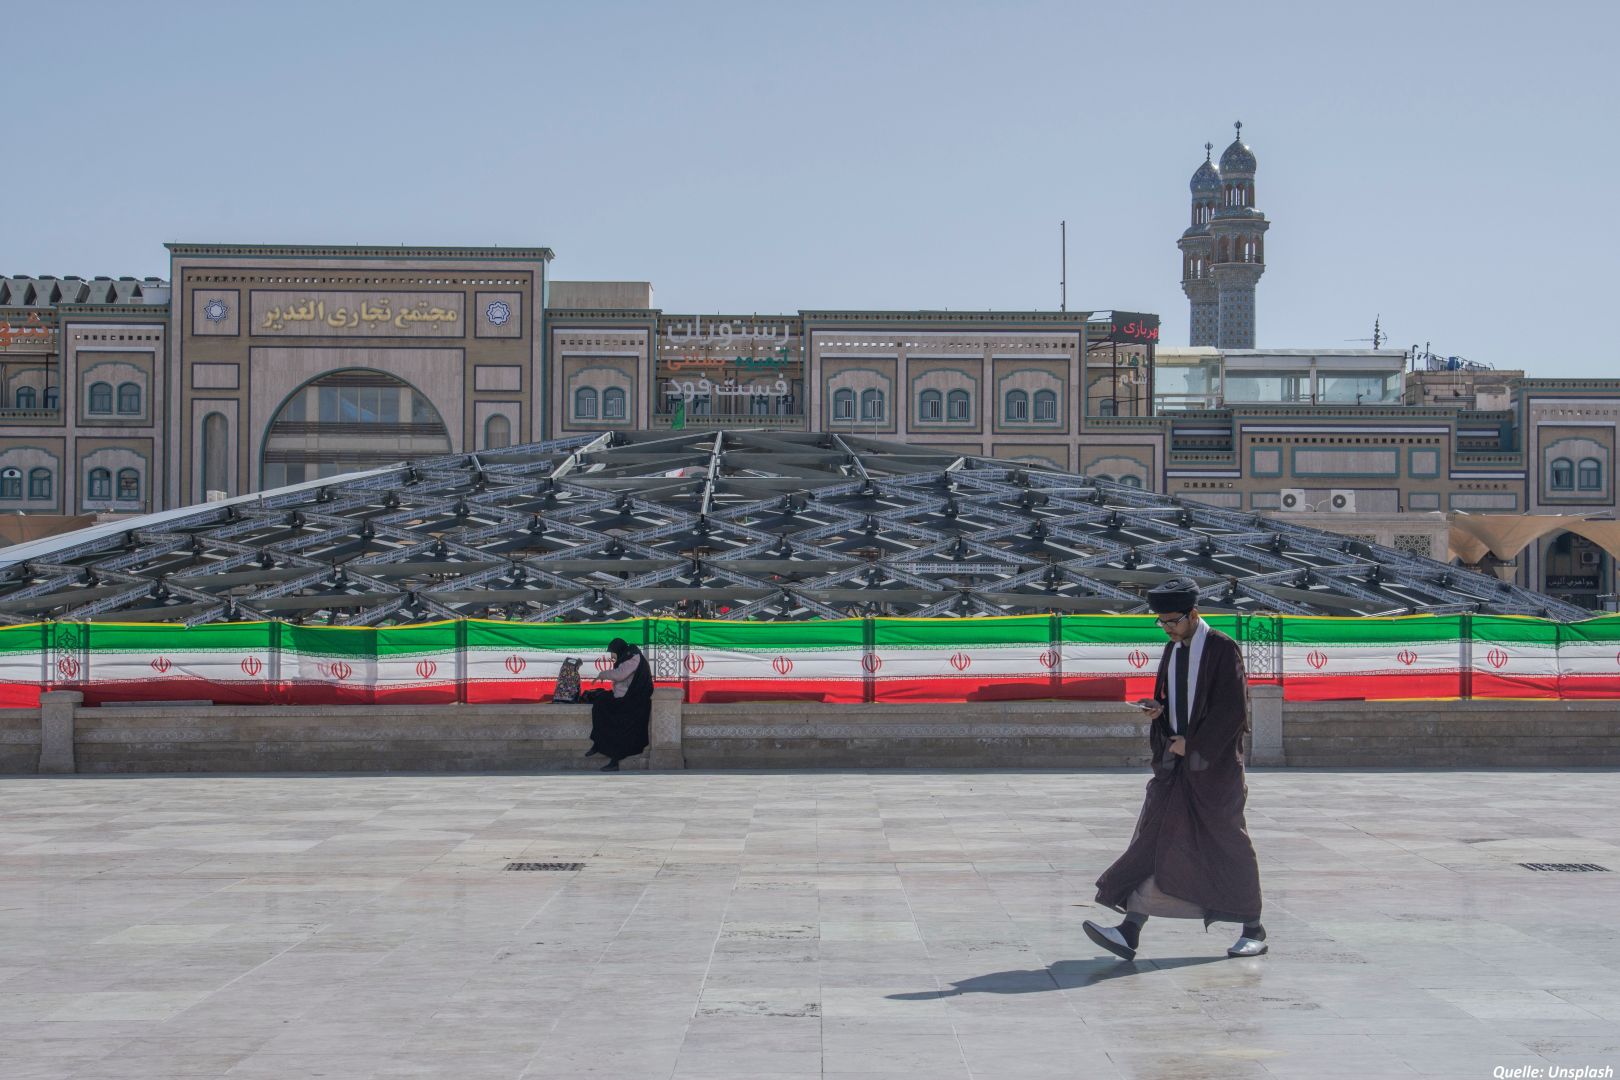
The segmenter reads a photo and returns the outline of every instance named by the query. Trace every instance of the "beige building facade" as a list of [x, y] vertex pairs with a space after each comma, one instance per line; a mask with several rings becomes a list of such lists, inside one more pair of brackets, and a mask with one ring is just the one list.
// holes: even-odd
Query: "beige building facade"
[[175, 419], [165, 430], [168, 506], [203, 502], [211, 491], [233, 495], [417, 457], [502, 447], [538, 438], [537, 392], [542, 376], [542, 316], [550, 251], [543, 248], [315, 248], [171, 244], [173, 362], [166, 391]]

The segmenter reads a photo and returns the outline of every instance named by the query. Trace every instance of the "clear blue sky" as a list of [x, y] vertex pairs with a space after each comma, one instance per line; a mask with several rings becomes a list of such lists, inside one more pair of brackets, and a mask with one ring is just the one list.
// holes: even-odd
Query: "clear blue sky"
[[1069, 307], [1158, 310], [1169, 344], [1187, 341], [1175, 239], [1188, 220], [1187, 182], [1208, 140], [1225, 147], [1237, 118], [1258, 158], [1257, 203], [1273, 222], [1257, 312], [1261, 346], [1334, 348], [1368, 335], [1378, 312], [1395, 346], [1432, 340], [1436, 350], [1547, 375], [1620, 375], [1613, 322], [1617, 208], [1620, 22], [1615, 3], [1114, 3], [386, 3], [0, 3], [7, 29], [8, 187], [0, 273], [167, 274], [163, 241], [551, 245], [557, 278], [652, 280], [658, 305], [671, 312], [779, 313], [805, 308], [1055, 309], [1058, 302], [1058, 220], [1069, 220]]

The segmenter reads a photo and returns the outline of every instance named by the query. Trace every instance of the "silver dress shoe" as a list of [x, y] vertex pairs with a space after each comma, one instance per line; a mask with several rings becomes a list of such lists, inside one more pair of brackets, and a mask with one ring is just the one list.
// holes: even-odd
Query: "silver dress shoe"
[[1267, 941], [1254, 939], [1244, 936], [1240, 936], [1234, 945], [1227, 950], [1227, 956], [1232, 957], [1251, 957], [1263, 955], [1268, 952]]
[[1082, 925], [1084, 931], [1091, 941], [1127, 961], [1135, 959], [1136, 950], [1128, 944], [1117, 928], [1102, 926], [1090, 920], [1085, 920]]

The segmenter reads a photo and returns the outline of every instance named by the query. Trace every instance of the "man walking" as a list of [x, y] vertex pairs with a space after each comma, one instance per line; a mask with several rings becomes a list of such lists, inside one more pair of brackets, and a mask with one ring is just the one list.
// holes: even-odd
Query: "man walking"
[[1160, 662], [1152, 701], [1143, 704], [1151, 716], [1152, 774], [1133, 838], [1126, 851], [1097, 881], [1097, 902], [1126, 915], [1119, 926], [1103, 926], [1088, 920], [1082, 925], [1091, 941], [1126, 960], [1134, 959], [1141, 929], [1149, 916], [1241, 923], [1244, 929], [1228, 956], [1257, 956], [1267, 952], [1257, 860], [1246, 829], [1243, 737], [1249, 730], [1247, 682], [1238, 645], [1231, 638], [1209, 627], [1197, 612], [1198, 587], [1191, 578], [1175, 577], [1149, 591], [1148, 601], [1169, 641]]

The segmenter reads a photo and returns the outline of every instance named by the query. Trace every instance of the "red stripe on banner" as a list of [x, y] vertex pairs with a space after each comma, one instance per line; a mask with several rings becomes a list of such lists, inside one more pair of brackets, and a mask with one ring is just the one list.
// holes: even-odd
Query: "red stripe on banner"
[[690, 683], [688, 700], [693, 702], [716, 703], [751, 701], [801, 701], [831, 703], [859, 703], [863, 701], [863, 683], [859, 680], [791, 681], [779, 679], [696, 680]]
[[1351, 675], [1288, 675], [1284, 681], [1285, 700], [1296, 701], [1443, 699], [1460, 698], [1462, 680], [1457, 672]]
[[24, 683], [0, 682], [0, 707], [23, 708], [39, 708], [42, 687], [36, 682]]
[[[146, 702], [205, 700], [218, 704], [269, 704], [271, 690], [267, 684], [224, 682], [186, 677], [158, 680], [122, 680], [96, 681], [58, 689], [75, 689], [83, 693], [85, 705], [93, 706], [111, 702], [141, 701]], [[36, 689], [35, 706], [39, 702]]]
[[1492, 673], [1476, 671], [1472, 679], [1472, 698], [1555, 699], [1559, 697], [1559, 677], [1554, 674], [1531, 676], [1505, 676]]
[[1582, 700], [1620, 698], [1620, 674], [1565, 674], [1559, 680], [1559, 696], [1568, 700]]
[[491, 680], [471, 680], [466, 685], [466, 701], [471, 704], [526, 704], [549, 703], [555, 691], [556, 683], [554, 679], [538, 680], [495, 679]]
[[370, 687], [316, 682], [283, 682], [278, 688], [275, 702], [296, 705], [355, 704], [371, 704], [375, 699], [374, 691]]

